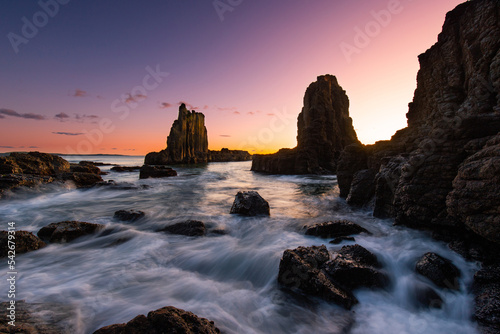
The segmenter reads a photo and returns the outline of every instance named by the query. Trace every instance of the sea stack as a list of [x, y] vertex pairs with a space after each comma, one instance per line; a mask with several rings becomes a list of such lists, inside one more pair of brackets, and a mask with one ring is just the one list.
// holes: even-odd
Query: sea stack
[[200, 163], [207, 162], [208, 146], [208, 139], [207, 130], [205, 126], [205, 117], [203, 113], [193, 111], [189, 111], [183, 102], [179, 108], [178, 119], [174, 121], [167, 139], [167, 148], [159, 152], [152, 152], [145, 156], [145, 164], [154, 165], [162, 165], [184, 163]]
[[196, 164], [201, 163], [225, 161], [241, 161], [250, 160], [251, 156], [247, 151], [231, 150], [225, 148], [219, 151], [208, 150], [208, 135], [205, 123], [205, 114], [193, 110], [189, 111], [183, 102], [179, 108], [178, 118], [172, 125], [169, 136], [167, 138], [167, 148], [159, 152], [151, 152], [146, 155], [145, 160], [146, 165]]
[[298, 124], [297, 147], [293, 149], [282, 149], [277, 153], [269, 155], [254, 155], [252, 166], [253, 171], [277, 174], [332, 174], [336, 172], [338, 159], [343, 148], [350, 144], [360, 144], [352, 124], [352, 120], [349, 116], [349, 101], [346, 93], [338, 83], [336, 77], [332, 75], [317, 76], [317, 81], [310, 84], [306, 91], [304, 98], [304, 105], [298, 117]]

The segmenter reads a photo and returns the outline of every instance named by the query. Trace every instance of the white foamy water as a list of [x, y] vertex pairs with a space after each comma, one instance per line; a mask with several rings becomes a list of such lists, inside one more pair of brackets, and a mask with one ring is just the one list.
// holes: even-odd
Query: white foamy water
[[[76, 333], [91, 333], [102, 326], [126, 322], [138, 315], [169, 305], [184, 309], [211, 320], [225, 333], [354, 333], [359, 334], [476, 333], [475, 324], [470, 320], [473, 297], [465, 291], [477, 266], [449, 250], [445, 244], [431, 239], [427, 233], [392, 226], [392, 221], [373, 218], [368, 211], [352, 211], [339, 196], [335, 176], [277, 176], [256, 174], [250, 171], [251, 162], [232, 162], [193, 167], [175, 167], [179, 176], [171, 178], [139, 180], [138, 173], [111, 173], [104, 178], [133, 185], [136, 189], [111, 189], [101, 188], [82, 190], [59, 186], [50, 186], [41, 191], [21, 193], [0, 202], [0, 216], [5, 230], [9, 221], [15, 221], [17, 229], [35, 232], [47, 224], [67, 220], [77, 220], [107, 225], [106, 229], [97, 235], [78, 239], [68, 244], [53, 244], [41, 250], [17, 256], [19, 279], [17, 283], [18, 298], [34, 303], [58, 303], [76, 311], [71, 323]], [[361, 302], [350, 311], [317, 299], [291, 295], [278, 286], [277, 277], [279, 262], [284, 249], [325, 244], [332, 251], [356, 242], [378, 256], [391, 277], [391, 286], [384, 290], [356, 290], [355, 295]], [[444, 301], [442, 309], [424, 309], [416, 307], [413, 288], [416, 284], [433, 286], [413, 271], [416, 260], [430, 250], [452, 260], [462, 273], [460, 291], [446, 291], [434, 287]], [[374, 234], [356, 236], [356, 241], [331, 246], [327, 240], [303, 235], [302, 225], [327, 221], [334, 219], [348, 219], [363, 226]], [[257, 190], [271, 205], [271, 217], [248, 218], [229, 214], [235, 194], [241, 190]], [[159, 228], [188, 219], [202, 220], [211, 229], [224, 229], [228, 234], [194, 238], [155, 232]], [[134, 209], [146, 212], [146, 218], [132, 223], [119, 222], [113, 219], [114, 212], [121, 209]], [[123, 165], [141, 165], [142, 157], [84, 157], [89, 160], [117, 163]], [[0, 272], [7, 272], [6, 261], [1, 261]], [[65, 157], [71, 161], [84, 160], [80, 157]], [[3, 279], [1, 290], [6, 291], [7, 284]]]

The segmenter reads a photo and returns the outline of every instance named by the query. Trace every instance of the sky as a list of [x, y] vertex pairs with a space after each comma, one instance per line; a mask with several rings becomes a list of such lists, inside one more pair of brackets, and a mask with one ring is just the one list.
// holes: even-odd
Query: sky
[[417, 57], [436, 42], [446, 13], [463, 1], [447, 0], [356, 0], [346, 1], [324, 0], [181, 0], [39, 0], [0, 1], [0, 152], [21, 151], [36, 151], [69, 154], [119, 154], [142, 155], [165, 148], [170, 127], [177, 116], [180, 102], [205, 115], [210, 149], [243, 149], [255, 153], [272, 153], [281, 148], [296, 146], [297, 116], [301, 111], [305, 90], [320, 74], [334, 74], [350, 99], [350, 114], [359, 139], [364, 145], [387, 139], [406, 125], [406, 113], [416, 87], [416, 76], [419, 66]]

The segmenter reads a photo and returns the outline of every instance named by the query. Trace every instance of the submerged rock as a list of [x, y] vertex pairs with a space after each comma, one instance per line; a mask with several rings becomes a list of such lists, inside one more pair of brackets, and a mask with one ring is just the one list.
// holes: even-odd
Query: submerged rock
[[416, 271], [429, 279], [439, 287], [455, 290], [459, 290], [459, 286], [458, 279], [461, 275], [459, 269], [449, 260], [429, 251], [419, 259], [416, 264]]
[[299, 247], [293, 250], [285, 250], [279, 266], [278, 281], [280, 284], [288, 288], [297, 289], [307, 294], [319, 297], [328, 301], [331, 301], [347, 309], [351, 309], [358, 301], [351, 292], [338, 285], [328, 277], [324, 270], [324, 265], [330, 259], [330, 255], [324, 244], [323, 246]]
[[370, 232], [357, 224], [346, 220], [339, 220], [335, 221], [332, 221], [315, 224], [311, 226], [306, 227], [305, 235], [318, 236], [324, 238], [335, 238], [348, 236], [350, 235], [364, 233], [371, 234]]
[[424, 308], [441, 308], [444, 302], [437, 292], [432, 288], [422, 283], [418, 283], [411, 288], [410, 295], [414, 298], [415, 304], [416, 309]]
[[74, 221], [62, 221], [64, 222], [52, 223], [44, 227], [38, 231], [37, 235], [44, 241], [53, 243], [54, 242], [58, 243], [69, 242], [79, 237], [87, 235], [92, 234], [105, 227], [103, 226], [105, 225], [84, 222]]
[[163, 166], [159, 166], [143, 165], [140, 169], [140, 173], [139, 177], [140, 179], [151, 178], [157, 178], [168, 177], [177, 176], [177, 172], [171, 168], [169, 167]]
[[190, 236], [204, 236], [206, 233], [206, 228], [204, 223], [200, 221], [192, 220], [187, 221], [178, 223], [171, 225], [159, 230], [159, 231], [163, 232], [167, 232], [173, 234], [183, 235]]
[[496, 265], [485, 266], [474, 275], [473, 290], [475, 294], [475, 303], [474, 316], [481, 326], [482, 332], [486, 334], [500, 333], [500, 264], [494, 264]]
[[[13, 235], [15, 239], [11, 240], [15, 242], [15, 254], [20, 254], [25, 253], [31, 251], [37, 250], [46, 246], [45, 242], [44, 242], [38, 237], [31, 232], [18, 230]], [[9, 241], [8, 235], [9, 235], [8, 231], [0, 231], [0, 257], [6, 257], [8, 254], [9, 248], [8, 239]]]
[[201, 318], [190, 312], [179, 309], [172, 306], [168, 306], [157, 310], [149, 312], [147, 316], [140, 315], [125, 324], [115, 324], [98, 329], [94, 334], [117, 334], [136, 333], [160, 334], [164, 333], [203, 334], [217, 334], [221, 331], [215, 326], [213, 321]]
[[133, 172], [137, 171], [142, 167], [140, 166], [115, 166], [111, 168], [111, 171], [118, 172]]
[[248, 216], [265, 215], [270, 215], [270, 210], [269, 203], [264, 199], [255, 191], [249, 191], [245, 192], [239, 191], [235, 197], [235, 199], [230, 211], [231, 214], [239, 214]]
[[113, 217], [122, 221], [134, 221], [141, 218], [145, 216], [145, 214], [143, 211], [135, 210], [119, 210], [115, 212]]
[[358, 287], [381, 288], [387, 286], [389, 282], [388, 276], [379, 270], [380, 264], [375, 255], [358, 244], [350, 246], [344, 246], [334, 255], [332, 259], [325, 264], [325, 271], [333, 280], [350, 289], [354, 289]]

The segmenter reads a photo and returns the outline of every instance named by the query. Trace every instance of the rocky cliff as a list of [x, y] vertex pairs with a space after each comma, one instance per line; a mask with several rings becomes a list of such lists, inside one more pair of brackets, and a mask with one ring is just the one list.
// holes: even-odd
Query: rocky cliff
[[145, 165], [158, 165], [181, 164], [201, 163], [223, 161], [242, 161], [251, 159], [251, 155], [245, 151], [234, 151], [226, 149], [219, 151], [208, 150], [208, 137], [207, 130], [205, 126], [205, 117], [203, 113], [193, 111], [189, 111], [183, 102], [179, 108], [178, 119], [174, 121], [167, 139], [167, 148], [159, 152], [151, 152], [146, 155], [145, 160]]
[[[380, 142], [370, 146], [350, 146], [343, 151], [338, 168], [338, 178], [341, 195], [355, 200], [360, 189], [352, 180], [368, 169], [374, 172], [371, 183], [375, 185], [374, 198], [374, 215], [381, 217], [396, 217], [396, 223], [416, 227], [447, 228], [451, 230], [470, 230], [481, 237], [500, 245], [500, 188], [498, 176], [500, 172], [500, 108], [500, 2], [493, 0], [479, 0], [463, 3], [448, 13], [437, 43], [419, 57], [420, 67], [417, 77], [417, 88], [407, 114], [408, 127], [399, 131], [388, 141]], [[370, 200], [363, 199], [355, 202], [362, 205]]]
[[318, 76], [317, 81], [310, 84], [305, 93], [303, 109], [298, 117], [298, 126], [297, 147], [293, 149], [282, 149], [278, 153], [270, 155], [257, 155], [253, 156], [252, 171], [282, 174], [335, 173], [339, 156], [343, 148], [347, 145], [359, 142], [352, 125], [352, 120], [349, 116], [349, 101], [345, 92], [338, 83], [336, 77], [331, 75]]

